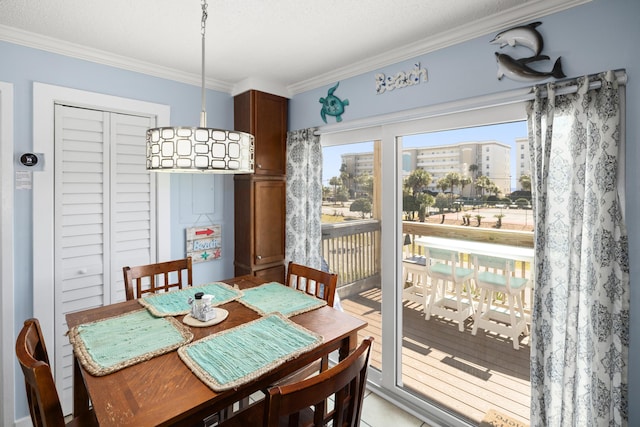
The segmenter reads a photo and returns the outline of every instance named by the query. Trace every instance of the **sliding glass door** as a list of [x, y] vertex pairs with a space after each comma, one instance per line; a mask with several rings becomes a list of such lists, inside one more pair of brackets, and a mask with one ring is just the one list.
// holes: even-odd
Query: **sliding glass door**
[[[466, 316], [460, 321], [443, 311], [425, 318], [432, 282], [426, 271], [424, 237], [435, 236], [463, 239], [479, 234], [477, 238], [491, 240], [490, 232], [510, 231], [509, 221], [517, 218], [531, 237], [532, 220], [526, 195], [513, 199], [518, 191], [526, 191], [527, 180], [518, 178], [527, 173], [527, 151], [524, 103], [518, 103], [451, 114], [433, 114], [422, 119], [383, 124], [322, 134], [325, 170], [332, 167], [334, 172], [325, 174], [325, 220], [344, 224], [323, 226], [323, 242], [334, 240], [338, 234], [343, 241], [324, 248], [330, 269], [337, 268], [338, 262], [330, 257], [340, 254], [339, 260], [357, 253], [371, 253], [376, 272], [368, 278], [352, 280], [347, 273], [338, 272], [352, 289], [341, 291], [343, 309], [367, 321], [370, 325], [362, 334], [375, 336], [371, 374], [372, 390], [420, 418], [451, 426], [477, 424], [492, 408], [526, 422], [528, 415], [528, 336], [521, 334], [516, 351], [509, 337], [496, 332], [480, 330], [473, 334], [473, 316]], [[368, 192], [366, 184], [357, 190], [355, 186], [373, 182], [371, 213], [362, 216], [354, 205], [360, 193]], [[479, 292], [471, 282], [460, 286], [467, 303], [476, 306]], [[457, 266], [472, 269], [471, 255], [458, 251]], [[358, 173], [351, 172], [358, 163], [371, 171], [371, 179], [356, 179]], [[527, 266], [517, 262], [517, 275], [530, 274]], [[355, 257], [347, 263], [355, 270], [361, 269]], [[414, 258], [414, 270], [405, 267], [409, 258]], [[343, 220], [348, 205], [349, 214], [361, 217]], [[361, 235], [357, 238], [346, 237], [359, 228]], [[329, 152], [340, 147], [340, 159]], [[523, 237], [525, 245], [533, 243], [530, 237]]]
[[[482, 323], [487, 330], [474, 326], [474, 311], [480, 310], [481, 292], [473, 277], [477, 252], [485, 249], [491, 257], [506, 256], [510, 258], [519, 250], [529, 253], [525, 261], [514, 262], [513, 276], [525, 280], [530, 279], [533, 239], [531, 209], [530, 175], [526, 121], [499, 124], [408, 135], [398, 138], [402, 167], [398, 175], [403, 193], [400, 217], [402, 221], [402, 275], [400, 284], [402, 305], [401, 375], [399, 383], [403, 390], [476, 425], [492, 410], [524, 422], [528, 422], [530, 394], [529, 373], [529, 336], [523, 331], [526, 321], [516, 307], [510, 307], [505, 293], [491, 295], [491, 307], [505, 315], [505, 321]], [[455, 258], [450, 263], [457, 275], [447, 277], [442, 256]], [[531, 313], [530, 294], [524, 291], [523, 313]], [[509, 325], [511, 311], [516, 318], [515, 326]], [[434, 272], [430, 273], [426, 264], [434, 265]], [[508, 335], [513, 330], [516, 340]], [[448, 251], [444, 255], [435, 251]]]

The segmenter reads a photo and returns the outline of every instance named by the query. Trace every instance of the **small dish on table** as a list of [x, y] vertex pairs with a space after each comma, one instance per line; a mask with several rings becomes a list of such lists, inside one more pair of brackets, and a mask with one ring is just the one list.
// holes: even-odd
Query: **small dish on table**
[[211, 308], [216, 314], [214, 318], [208, 321], [204, 322], [197, 319], [191, 316], [191, 314], [186, 314], [183, 319], [183, 323], [190, 326], [197, 327], [206, 327], [210, 326], [215, 325], [225, 320], [228, 316], [229, 312], [224, 309], [216, 307]]

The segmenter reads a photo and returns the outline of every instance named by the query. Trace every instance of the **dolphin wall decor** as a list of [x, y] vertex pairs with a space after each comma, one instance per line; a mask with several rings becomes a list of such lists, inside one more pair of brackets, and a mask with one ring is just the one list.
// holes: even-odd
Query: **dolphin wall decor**
[[544, 55], [526, 58], [518, 59], [517, 60], [506, 54], [501, 54], [497, 52], [495, 54], [498, 67], [498, 72], [497, 74], [499, 81], [505, 76], [513, 80], [530, 82], [544, 79], [549, 77], [560, 78], [566, 77], [562, 70], [560, 57], [555, 61], [554, 66], [551, 72], [539, 72], [527, 66], [528, 63], [543, 60], [549, 60], [548, 56]]
[[561, 78], [566, 77], [562, 69], [561, 57], [556, 60], [551, 71], [547, 72], [541, 71], [532, 68], [527, 64], [551, 59], [546, 55], [540, 55], [544, 45], [542, 36], [536, 29], [542, 22], [535, 22], [527, 25], [517, 26], [503, 31], [497, 34], [489, 43], [492, 44], [500, 44], [501, 49], [507, 46], [522, 46], [528, 48], [533, 52], [533, 56], [517, 59], [505, 53], [494, 52], [498, 68], [497, 76], [500, 81], [505, 76], [513, 80], [530, 82], [550, 78], [548, 77]]
[[539, 56], [543, 48], [543, 39], [540, 33], [536, 29], [542, 22], [535, 22], [524, 26], [518, 26], [498, 33], [490, 42], [490, 44], [500, 44], [500, 49], [508, 45], [513, 47], [518, 45], [526, 47], [532, 50], [535, 56]]

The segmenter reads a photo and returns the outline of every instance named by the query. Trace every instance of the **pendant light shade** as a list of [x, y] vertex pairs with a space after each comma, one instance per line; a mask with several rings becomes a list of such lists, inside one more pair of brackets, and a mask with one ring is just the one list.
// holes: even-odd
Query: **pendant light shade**
[[148, 129], [146, 133], [146, 169], [154, 171], [195, 173], [200, 172], [238, 174], [254, 173], [254, 136], [248, 133], [231, 130], [214, 129], [206, 127], [205, 90], [205, 34], [207, 14], [207, 0], [202, 0], [202, 16], [201, 25], [202, 47], [202, 78], [201, 93], [202, 107], [199, 127], [180, 126], [176, 127], [161, 127]]
[[155, 171], [184, 172], [244, 173], [254, 173], [254, 139], [253, 135], [243, 132], [202, 127], [161, 127], [147, 130], [147, 169]]

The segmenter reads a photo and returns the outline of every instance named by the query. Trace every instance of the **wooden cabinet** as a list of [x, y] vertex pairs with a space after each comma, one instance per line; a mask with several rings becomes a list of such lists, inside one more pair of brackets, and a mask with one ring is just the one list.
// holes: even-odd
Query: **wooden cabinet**
[[288, 100], [282, 97], [262, 92], [252, 90], [238, 95], [234, 99], [234, 124], [235, 130], [249, 132], [255, 136], [255, 175], [286, 175], [286, 143], [287, 121], [287, 108]]
[[[283, 265], [285, 244], [284, 238], [285, 218], [285, 201], [286, 183], [283, 177], [267, 177], [256, 179], [248, 175], [236, 176], [235, 183], [235, 258], [236, 274], [253, 274], [258, 270]], [[239, 273], [238, 267], [242, 269]]]
[[255, 173], [251, 175], [236, 175], [234, 181], [235, 201], [234, 205], [235, 213], [235, 276], [249, 274], [273, 281], [284, 281], [285, 268], [284, 263], [285, 254], [286, 156], [287, 99], [254, 90], [235, 96], [234, 103], [235, 129], [252, 133], [255, 137]]

